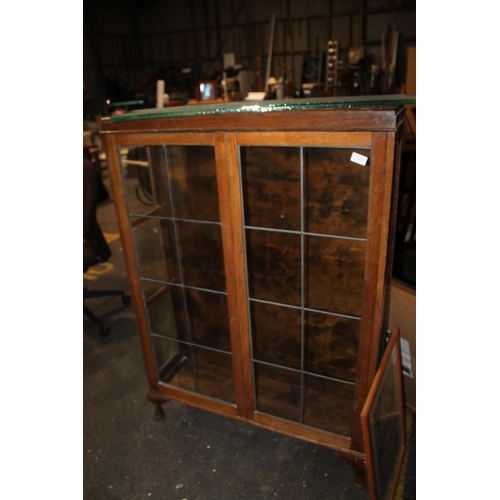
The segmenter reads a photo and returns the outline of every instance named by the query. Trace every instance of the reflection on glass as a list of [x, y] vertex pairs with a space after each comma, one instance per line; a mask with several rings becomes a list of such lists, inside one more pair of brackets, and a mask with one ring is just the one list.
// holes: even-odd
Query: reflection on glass
[[307, 201], [305, 222], [307, 232], [362, 238], [366, 238], [368, 207], [370, 169], [369, 164], [363, 166], [350, 160], [352, 153], [356, 152], [366, 157], [369, 155], [369, 150], [359, 150], [336, 148], [304, 148], [304, 163], [307, 176], [306, 197]]
[[141, 277], [165, 281], [172, 283], [178, 283], [180, 280], [177, 262], [175, 239], [173, 223], [171, 221], [163, 219], [152, 219], [136, 218], [134, 222], [135, 226], [133, 232]]
[[210, 146], [167, 146], [168, 167], [171, 180], [174, 202], [174, 210], [176, 218], [192, 220], [216, 222], [220, 221], [214, 148]]
[[404, 433], [401, 422], [402, 409], [399, 397], [399, 386], [398, 377], [401, 377], [396, 356], [396, 346], [395, 346], [381, 380], [380, 385], [373, 403], [372, 410], [369, 416], [369, 420], [372, 448], [373, 462], [376, 481], [378, 498], [383, 499], [388, 498], [397, 479], [398, 467], [404, 443], [403, 439]]
[[245, 225], [250, 226], [294, 230], [300, 231], [301, 224], [300, 213], [300, 149], [287, 147], [241, 147], [240, 150], [245, 220]]
[[253, 355], [254, 359], [297, 369], [301, 369], [301, 310], [255, 302], [250, 303], [252, 337], [253, 341]]
[[[257, 410], [345, 436], [350, 436], [357, 366], [361, 310], [364, 280], [370, 176], [369, 150], [344, 148], [240, 146], [240, 159], [246, 244], [246, 257]], [[364, 155], [368, 162], [364, 166], [350, 160], [353, 153]]]
[[149, 296], [146, 300], [146, 304], [149, 323], [151, 333], [162, 336], [186, 341], [188, 340], [186, 329], [182, 291], [179, 287], [167, 286], [156, 283], [152, 283], [150, 287], [150, 292]]
[[355, 386], [311, 375], [305, 375], [305, 381], [304, 424], [344, 436], [350, 436], [354, 405]]
[[299, 306], [301, 305], [301, 234], [279, 233], [268, 231], [246, 230], [247, 263], [250, 297], [263, 300]]
[[129, 213], [138, 215], [147, 213], [165, 217], [171, 217], [170, 204], [165, 159], [165, 148], [161, 146], [133, 146], [125, 147], [121, 146], [119, 150], [125, 185], [125, 189]]
[[215, 154], [214, 148], [206, 146], [131, 146], [118, 148], [124, 175], [127, 204], [132, 224], [132, 231], [151, 339], [159, 380], [164, 383], [231, 403], [235, 402], [229, 323], [217, 185]]
[[232, 363], [232, 355], [197, 347], [193, 347], [197, 379], [198, 383], [198, 389], [201, 394], [229, 402], [235, 403]]
[[195, 388], [189, 347], [183, 344], [155, 336], [151, 336], [152, 343], [158, 372], [159, 380], [174, 386], [193, 391]]
[[357, 240], [349, 240], [323, 237], [307, 236], [306, 241], [307, 252], [306, 257], [306, 273], [305, 277], [307, 284], [306, 304], [308, 308], [323, 310], [330, 312], [357, 316], [361, 316], [362, 297], [364, 281], [365, 254], [366, 242]]
[[213, 293], [190, 289], [186, 289], [186, 296], [191, 335], [193, 343], [231, 352], [231, 346], [229, 325], [227, 299], [226, 295], [217, 293]]
[[306, 312], [305, 339], [305, 371], [353, 382], [356, 381], [360, 320], [312, 312]]
[[196, 223], [176, 221], [179, 240], [179, 250], [181, 257], [183, 280], [185, 285], [219, 291], [225, 291], [225, 271], [223, 257], [221, 230], [220, 225], [210, 224], [198, 224]]
[[254, 363], [254, 369], [256, 400], [256, 407], [258, 411], [296, 422], [300, 422], [300, 402], [301, 394], [300, 373], [267, 365], [260, 363]]

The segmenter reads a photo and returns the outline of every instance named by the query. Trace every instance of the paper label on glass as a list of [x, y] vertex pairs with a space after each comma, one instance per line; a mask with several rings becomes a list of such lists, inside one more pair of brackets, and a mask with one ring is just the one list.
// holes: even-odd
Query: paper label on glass
[[368, 158], [366, 156], [353, 152], [350, 159], [351, 161], [359, 164], [364, 166], [367, 164]]

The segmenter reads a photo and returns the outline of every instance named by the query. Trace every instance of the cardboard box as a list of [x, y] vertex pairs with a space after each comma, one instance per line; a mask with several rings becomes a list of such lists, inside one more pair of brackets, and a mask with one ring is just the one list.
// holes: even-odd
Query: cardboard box
[[416, 290], [399, 281], [393, 279], [391, 283], [391, 296], [389, 318], [388, 326], [390, 330], [399, 326], [402, 343], [402, 357], [406, 356], [404, 352], [409, 350], [409, 358], [411, 366], [411, 376], [404, 371], [403, 379], [404, 383], [405, 401], [406, 405], [416, 412]]

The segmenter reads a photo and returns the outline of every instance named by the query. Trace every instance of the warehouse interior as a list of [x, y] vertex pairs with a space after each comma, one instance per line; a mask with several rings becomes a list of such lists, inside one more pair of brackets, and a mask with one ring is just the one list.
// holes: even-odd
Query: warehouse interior
[[[100, 172], [103, 194], [97, 208], [97, 219], [111, 251], [109, 259], [84, 272], [84, 288], [99, 290], [115, 289], [130, 292], [108, 166], [107, 152], [99, 130], [99, 119], [140, 109], [204, 105], [200, 84], [212, 84], [214, 93], [207, 103], [241, 103], [251, 94], [262, 100], [396, 95], [416, 95], [416, 2], [407, 0], [309, 0], [189, 0], [183, 3], [166, 0], [83, 0], [83, 134], [84, 158], [92, 162]], [[90, 317], [83, 318], [83, 499], [235, 500], [240, 499], [370, 499], [367, 478], [356, 478], [352, 469], [334, 450], [214, 414], [172, 400], [163, 405], [165, 419], [153, 419], [153, 407], [147, 399], [147, 381], [133, 307], [116, 297], [93, 298], [85, 302], [110, 332], [103, 336]], [[398, 326], [408, 351], [404, 373], [406, 446], [394, 499], [409, 500], [416, 497], [416, 105], [406, 106], [392, 280], [392, 294], [389, 326]]]

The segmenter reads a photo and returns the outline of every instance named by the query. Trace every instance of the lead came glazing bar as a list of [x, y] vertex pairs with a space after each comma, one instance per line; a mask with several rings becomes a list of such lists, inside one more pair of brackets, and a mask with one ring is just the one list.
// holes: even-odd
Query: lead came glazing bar
[[304, 293], [305, 275], [305, 268], [304, 263], [305, 259], [304, 252], [304, 175], [303, 152], [303, 147], [300, 147], [300, 216], [301, 250], [301, 355], [300, 396], [301, 399], [300, 404], [300, 423], [303, 424], [304, 420], [305, 391], [304, 386], [304, 371], [305, 353], [304, 355], [305, 344], [304, 333], [305, 327], [304, 323], [305, 319], [305, 313], [304, 309], [305, 301]]
[[156, 279], [148, 278], [141, 278], [142, 281], [161, 284], [175, 287], [184, 288], [190, 290], [195, 290], [203, 292], [213, 293], [221, 295], [227, 296], [227, 292], [220, 291], [208, 289], [203, 288], [190, 285], [187, 285], [178, 283], [174, 283], [166, 281]]
[[131, 213], [130, 216], [140, 218], [158, 220], [167, 220], [173, 222], [182, 222], [202, 224], [212, 225], [216, 225], [221, 226], [221, 222], [213, 221], [207, 221], [187, 219], [172, 217], [159, 216], [143, 214], [135, 214]]
[[271, 232], [293, 234], [302, 234], [306, 236], [313, 236], [329, 238], [336, 239], [348, 240], [361, 241], [367, 241], [366, 238], [351, 237], [347, 236], [336, 235], [317, 233], [302, 231], [299, 232], [297, 231], [280, 229], [276, 228], [271, 228], [251, 226], [244, 225], [245, 229], [265, 231]]
[[[333, 316], [340, 317], [357, 320], [361, 320], [361, 317], [357, 316], [338, 313], [322, 310], [304, 307], [304, 311], [309, 312], [318, 313]], [[296, 306], [288, 304], [281, 303], [259, 299], [253, 298], [248, 299], [252, 302], [256, 302], [261, 303], [278, 306], [285, 307], [293, 309], [303, 309], [299, 306]]]
[[317, 373], [311, 372], [304, 370], [305, 371], [291, 367], [284, 367], [280, 365], [267, 361], [256, 360], [257, 363], [284, 370], [292, 372], [301, 374], [306, 375], [311, 375], [322, 379], [327, 380], [343, 383], [348, 385], [355, 386], [356, 382], [351, 381], [334, 377], [327, 376]]

